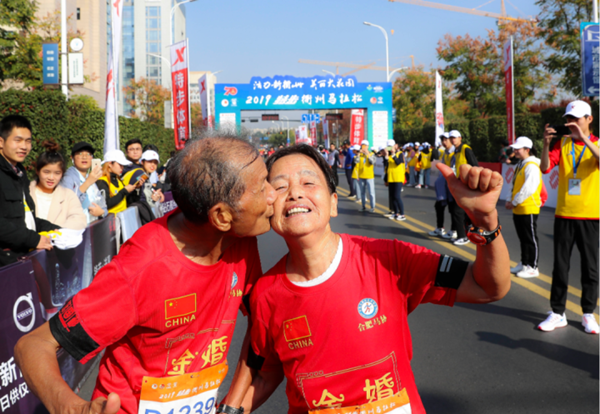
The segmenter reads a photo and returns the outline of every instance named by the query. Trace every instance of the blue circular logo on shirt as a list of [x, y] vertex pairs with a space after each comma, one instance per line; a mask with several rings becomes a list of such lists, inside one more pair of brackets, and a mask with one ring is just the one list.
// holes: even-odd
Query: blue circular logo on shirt
[[238, 281], [238, 277], [236, 273], [234, 271], [233, 275], [231, 287], [232, 288], [236, 285]]
[[377, 314], [378, 310], [378, 305], [375, 300], [369, 298], [365, 298], [359, 302], [358, 307], [358, 311], [361, 316], [366, 319], [371, 319]]

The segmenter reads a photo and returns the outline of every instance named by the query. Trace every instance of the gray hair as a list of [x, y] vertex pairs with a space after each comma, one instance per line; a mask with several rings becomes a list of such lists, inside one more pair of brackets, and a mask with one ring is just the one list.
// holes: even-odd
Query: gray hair
[[185, 148], [176, 155], [169, 164], [168, 175], [171, 182], [173, 198], [183, 213], [186, 219], [197, 224], [205, 224], [208, 220], [208, 211], [217, 204], [222, 202], [236, 210], [240, 199], [246, 189], [245, 181], [242, 175], [242, 171], [259, 157], [259, 152], [246, 140], [231, 130], [204, 130], [201, 137], [187, 142]]

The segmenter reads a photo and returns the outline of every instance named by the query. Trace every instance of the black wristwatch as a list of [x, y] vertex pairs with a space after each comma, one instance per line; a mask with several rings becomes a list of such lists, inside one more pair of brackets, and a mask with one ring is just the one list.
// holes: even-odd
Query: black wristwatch
[[235, 414], [243, 414], [244, 412], [244, 407], [236, 408], [223, 404], [222, 404], [217, 408], [216, 413]]
[[499, 236], [501, 232], [501, 226], [498, 221], [498, 226], [495, 230], [491, 231], [486, 231], [480, 228], [470, 225], [466, 235], [469, 240], [473, 243], [477, 245], [484, 246], [489, 244]]

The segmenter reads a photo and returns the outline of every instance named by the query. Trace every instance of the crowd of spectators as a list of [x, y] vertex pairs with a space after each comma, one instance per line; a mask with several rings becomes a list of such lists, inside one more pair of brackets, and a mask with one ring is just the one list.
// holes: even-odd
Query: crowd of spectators
[[94, 158], [95, 150], [89, 142], [77, 142], [70, 150], [71, 167], [67, 168], [67, 160], [63, 152], [69, 152], [50, 140], [42, 143], [43, 150], [33, 164], [36, 178], [30, 182], [23, 163], [32, 150], [32, 126], [26, 117], [11, 114], [0, 121], [0, 215], [0, 266], [16, 262], [18, 258], [35, 249], [52, 249], [52, 242], [48, 232], [64, 229], [83, 230], [91, 223], [112, 213], [118, 213], [132, 206], [137, 206], [141, 222], [145, 224], [156, 218], [154, 213], [159, 203], [164, 201], [164, 190], [169, 188], [165, 164], [157, 174], [160, 161], [157, 147], [150, 143], [144, 147], [139, 139], [132, 139], [125, 144], [127, 157], [121, 150], [112, 150], [104, 153], [104, 159]]

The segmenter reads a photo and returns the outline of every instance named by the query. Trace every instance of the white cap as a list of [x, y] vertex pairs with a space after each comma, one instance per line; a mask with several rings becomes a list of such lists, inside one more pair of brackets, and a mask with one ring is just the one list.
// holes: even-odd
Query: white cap
[[361, 148], [360, 145], [356, 144], [357, 145], [354, 145], [350, 148], [354, 151], [360, 151]]
[[394, 146], [396, 144], [395, 140], [391, 139], [389, 140], [387, 140], [387, 142], [386, 146]]
[[439, 136], [441, 137], [439, 138], [444, 137], [444, 138], [448, 138], [450, 137], [448, 132], [445, 132]]
[[361, 145], [365, 145], [367, 146], [369, 145], [369, 141], [367, 140], [363, 140], [361, 143]]
[[414, 146], [414, 144], [410, 142], [405, 145], [408, 147]]
[[533, 146], [533, 144], [532, 140], [527, 137], [522, 136], [522, 137], [517, 138], [517, 140], [511, 145], [509, 146], [514, 149], [529, 148], [530, 150]]
[[416, 146], [420, 146], [420, 143], [419, 142], [415, 142], [414, 145]]
[[143, 153], [141, 158], [140, 161], [149, 161], [156, 160], [158, 163], [159, 161], [159, 154], [152, 150], [148, 150]]
[[114, 149], [116, 150], [111, 150], [107, 152], [104, 156], [104, 159], [101, 164], [103, 164], [107, 162], [116, 162], [123, 166], [131, 165], [132, 163], [126, 159], [125, 155], [124, 154], [121, 150], [118, 150]]
[[386, 147], [387, 146], [380, 145], [378, 148], [378, 152], [379, 152], [385, 149]]
[[373, 146], [369, 149], [372, 151], [376, 151], [377, 149], [377, 147]]
[[562, 116], [572, 116], [576, 118], [581, 118], [585, 116], [591, 116], [591, 108], [589, 104], [580, 100], [576, 100], [568, 104], [565, 114]]
[[449, 132], [449, 136], [450, 138], [455, 137], [461, 137], [461, 135], [459, 131], [457, 130], [453, 130]]

